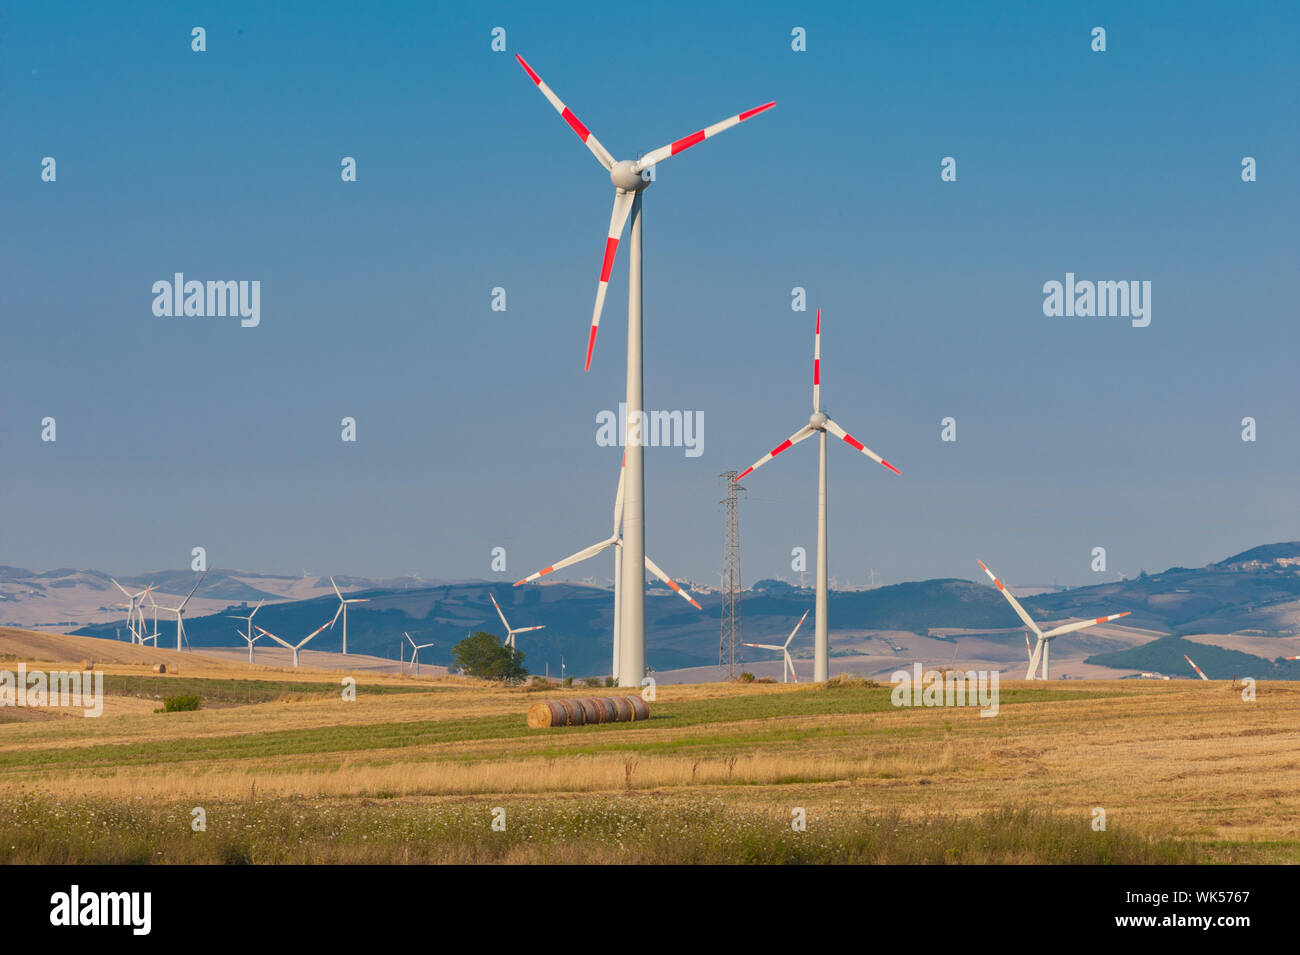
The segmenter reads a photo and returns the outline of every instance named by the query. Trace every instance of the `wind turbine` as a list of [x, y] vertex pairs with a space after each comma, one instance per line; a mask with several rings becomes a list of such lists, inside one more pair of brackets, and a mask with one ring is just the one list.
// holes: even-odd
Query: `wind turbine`
[[546, 625], [541, 625], [519, 628], [511, 628], [494, 596], [490, 592], [489, 595], [503, 623], [507, 630], [507, 635], [504, 645], [515, 650], [515, 634], [544, 629]]
[[1080, 630], [1127, 616], [1132, 612], [1127, 611], [1094, 619], [1068, 624], [1043, 632], [1007, 588], [982, 561], [977, 561], [1023, 621], [1039, 637], [1031, 655], [1025, 679], [1030, 680], [1036, 679], [1035, 672], [1038, 668], [1040, 653], [1042, 658], [1041, 679], [1045, 680], [1049, 679], [1049, 647], [1050, 641], [1063, 634]]
[[[153, 612], [153, 633], [146, 636], [142, 636], [141, 641], [142, 645], [148, 641], [152, 640], [154, 647], [157, 648], [160, 635], [158, 628], [157, 618], [158, 605], [150, 592], [149, 598]], [[143, 620], [142, 608], [141, 606], [141, 617]]]
[[324, 624], [306, 637], [296, 645], [291, 644], [261, 627], [255, 627], [261, 633], [286, 648], [291, 650], [293, 655], [293, 667], [297, 669], [300, 665], [300, 650], [318, 634], [331, 626], [332, 621]]
[[250, 664], [255, 662], [254, 647], [255, 642], [260, 639], [261, 635], [253, 636], [253, 629], [252, 620], [264, 602], [263, 598], [254, 609], [247, 617], [231, 615], [226, 615], [231, 619], [245, 620], [248, 625], [247, 633], [236, 630], [244, 638], [248, 644]]
[[333, 587], [340, 602], [340, 609], [336, 613], [334, 620], [336, 621], [341, 613], [343, 625], [342, 638], [342, 653], [346, 656], [347, 650], [347, 606], [352, 603], [369, 602], [369, 598], [355, 598], [345, 599], [339, 590], [331, 575], [330, 579]]
[[184, 599], [177, 607], [170, 607], [162, 606], [161, 609], [170, 612], [174, 612], [177, 617], [177, 642], [176, 647], [177, 651], [181, 651], [184, 638], [184, 629], [183, 618], [186, 606], [193, 595], [206, 577], [206, 571], [196, 583], [194, 587]]
[[420, 649], [425, 649], [434, 646], [434, 643], [420, 645], [416, 645], [408, 633], [404, 632], [405, 637], [411, 644], [413, 648], [413, 653], [412, 662], [415, 667], [417, 677], [420, 673], [419, 668], [418, 653]]
[[[144, 643], [144, 635], [143, 598], [151, 591], [153, 585], [135, 593], [130, 592], [114, 579], [110, 577], [115, 586], [128, 598], [129, 603], [122, 605], [128, 608], [127, 623], [132, 635], [132, 643]], [[139, 624], [138, 630], [136, 623], [138, 617]]]
[[901, 473], [895, 467], [866, 447], [822, 412], [820, 405], [820, 332], [821, 316], [818, 308], [816, 315], [813, 373], [813, 412], [807, 424], [732, 480], [738, 482], [773, 458], [814, 434], [819, 434], [818, 533], [818, 554], [815, 627], [815, 653], [814, 682], [825, 682], [828, 678], [828, 658], [829, 654], [827, 610], [828, 602], [828, 558], [826, 437], [828, 432], [839, 438], [853, 448], [895, 473]]
[[788, 648], [807, 616], [809, 611], [805, 612], [787, 639], [784, 645], [770, 645], [751, 643], [745, 643], [743, 646], [781, 651], [784, 655], [783, 666], [783, 683], [792, 679], [797, 683], [797, 675]]
[[643, 443], [642, 264], [642, 192], [653, 182], [653, 166], [776, 105], [770, 102], [738, 114], [641, 156], [638, 160], [616, 160], [520, 55], [516, 56], [522, 68], [609, 175], [615, 194], [587, 344], [585, 367], [588, 371], [617, 247], [630, 215], [628, 336], [626, 374], [627, 487], [621, 577], [629, 583], [621, 602], [619, 685], [638, 687], [645, 673], [645, 626], [644, 545], [645, 511]]
[[[533, 581], [552, 572], [593, 557], [610, 547], [614, 547], [614, 578], [613, 653], [612, 675], [617, 681], [619, 674], [620, 640], [620, 599], [622, 564], [622, 524], [626, 469], [626, 453], [621, 468], [613, 515], [613, 531], [612, 536], [516, 582], [513, 586], [519, 586]], [[661, 568], [646, 555], [644, 562], [646, 568], [669, 587], [698, 609], [702, 609], [701, 605], [684, 589], [663, 572]]]
[[1201, 680], [1208, 681], [1208, 677], [1201, 670], [1191, 659], [1190, 657], [1184, 654], [1185, 658], [1199, 676]]

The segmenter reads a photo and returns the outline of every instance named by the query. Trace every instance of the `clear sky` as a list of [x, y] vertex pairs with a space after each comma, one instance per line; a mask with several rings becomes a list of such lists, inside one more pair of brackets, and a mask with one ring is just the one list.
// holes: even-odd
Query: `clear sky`
[[[663, 164], [645, 198], [645, 390], [647, 407], [703, 415], [703, 454], [647, 450], [647, 550], [669, 573], [717, 583], [723, 538], [718, 472], [744, 468], [808, 420], [814, 307], [824, 308], [823, 405], [838, 422], [903, 471], [896, 477], [837, 441], [830, 451], [831, 572], [842, 582], [978, 575], [977, 556], [1013, 583], [1092, 582], [1091, 548], [1106, 546], [1111, 573], [1206, 563], [1260, 542], [1300, 538], [1297, 291], [1300, 256], [1300, 14], [1295, 3], [889, 4], [45, 4], [6, 5], [0, 26], [0, 563], [131, 572], [187, 566], [191, 546], [205, 546], [211, 565], [281, 572], [516, 578], [607, 535], [620, 452], [596, 444], [597, 413], [616, 409], [624, 391], [627, 257], [616, 263], [591, 373], [581, 367], [613, 190], [607, 176], [513, 60], [520, 52], [617, 157], [630, 158], [769, 99], [778, 107]], [[791, 575], [791, 548], [815, 549], [816, 441], [807, 441], [750, 477], [741, 515], [744, 579]], [[1152, 321], [1044, 316], [1042, 286], [1070, 271], [1080, 279], [1150, 281]], [[261, 320], [154, 316], [152, 285], [178, 271], [190, 279], [261, 281]], [[491, 573], [491, 548], [506, 547], [507, 572]], [[358, 181], [340, 181], [342, 157], [356, 158]], [[340, 440], [342, 417], [357, 419], [357, 442]], [[809, 311], [791, 311], [793, 287], [807, 289]], [[191, 51], [191, 27], [205, 27], [207, 52]], [[1241, 181], [1244, 156], [1257, 159], [1258, 182]], [[41, 442], [43, 417], [57, 419], [57, 442]], [[940, 441], [944, 417], [957, 419], [957, 442]], [[1241, 441], [1243, 417], [1256, 418], [1258, 441]], [[1092, 27], [1106, 27], [1106, 52], [1092, 52]], [[946, 156], [956, 158], [957, 182], [939, 179]], [[791, 50], [792, 28], [806, 29], [806, 52]], [[57, 181], [40, 179], [45, 156], [57, 160]], [[506, 29], [506, 52], [491, 50], [493, 27]], [[605, 558], [573, 574], [609, 576]], [[491, 310], [493, 288], [506, 289], [506, 311]]]

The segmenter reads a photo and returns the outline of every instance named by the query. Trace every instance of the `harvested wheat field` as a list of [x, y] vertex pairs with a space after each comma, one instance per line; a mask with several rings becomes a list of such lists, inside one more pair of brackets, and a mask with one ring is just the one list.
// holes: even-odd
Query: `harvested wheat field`
[[[15, 721], [12, 708], [0, 714], [0, 859], [13, 862], [244, 861], [1300, 861], [1300, 685], [1260, 684], [1252, 703], [1226, 683], [1110, 681], [1002, 684], [999, 714], [983, 719], [975, 707], [896, 708], [886, 687], [845, 679], [822, 686], [735, 683], [660, 687], [648, 721], [529, 729], [524, 712], [539, 699], [604, 694], [604, 690], [510, 688], [463, 680], [357, 674], [355, 700], [346, 699], [343, 673], [239, 666], [176, 653], [179, 675], [155, 675], [147, 660], [106, 665], [104, 714], [92, 720], [73, 710]], [[161, 699], [181, 692], [201, 698], [197, 712], [161, 712]], [[193, 807], [204, 808], [208, 829], [195, 834], [189, 824]], [[81, 654], [80, 645], [44, 644], [46, 655]], [[508, 837], [490, 826], [496, 809], [504, 810]], [[1097, 806], [1106, 813], [1106, 832], [1091, 828]], [[806, 832], [790, 828], [798, 809], [807, 817]]]

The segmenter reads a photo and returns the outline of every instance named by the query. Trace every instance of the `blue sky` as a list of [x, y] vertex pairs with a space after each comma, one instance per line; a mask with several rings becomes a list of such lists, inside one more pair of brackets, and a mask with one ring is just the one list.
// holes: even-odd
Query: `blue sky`
[[[717, 473], [746, 467], [808, 417], [813, 308], [824, 308], [823, 404], [836, 420], [903, 471], [898, 478], [837, 443], [830, 450], [831, 572], [844, 582], [977, 575], [980, 556], [1010, 581], [1090, 583], [1091, 548], [1106, 546], [1112, 573], [1205, 563], [1261, 542], [1300, 537], [1297, 347], [1300, 17], [1294, 4], [706, 4], [646, 7], [459, 4], [48, 4], [0, 14], [0, 249], [5, 265], [0, 302], [0, 563], [134, 572], [186, 565], [196, 544], [216, 566], [287, 572], [517, 578], [607, 534], [619, 452], [596, 444], [596, 415], [624, 394], [627, 261], [616, 263], [591, 373], [581, 366], [612, 193], [608, 178], [513, 61], [520, 52], [616, 156], [629, 158], [769, 99], [778, 107], [663, 164], [645, 198], [646, 406], [703, 413], [704, 454], [663, 447], [647, 451], [647, 549], [668, 572], [716, 583], [723, 545]], [[791, 547], [815, 548], [816, 442], [807, 442], [750, 477], [741, 519], [744, 579], [790, 574]], [[260, 280], [262, 322], [153, 316], [151, 285], [180, 271], [190, 278]], [[1042, 284], [1077, 277], [1152, 282], [1152, 322], [1044, 316]], [[358, 182], [340, 181], [341, 157], [357, 158]], [[357, 418], [358, 442], [340, 441], [341, 417]], [[939, 181], [943, 156], [957, 158], [957, 183]], [[1258, 182], [1241, 182], [1241, 157], [1257, 158]], [[40, 442], [42, 417], [56, 417], [58, 442]], [[792, 287], [807, 288], [809, 312], [791, 311]], [[957, 418], [957, 442], [939, 441], [943, 417]], [[1107, 28], [1107, 52], [1090, 51], [1090, 30]], [[58, 181], [41, 182], [42, 157], [56, 157]], [[494, 546], [507, 548], [507, 572], [489, 570]], [[1258, 420], [1258, 441], [1240, 440], [1242, 417]], [[190, 51], [194, 25], [207, 29], [207, 52]], [[807, 52], [790, 50], [794, 26], [807, 29]], [[495, 26], [506, 28], [507, 52], [490, 50]], [[507, 311], [490, 310], [496, 286], [507, 289]], [[607, 560], [574, 574], [608, 576]]]

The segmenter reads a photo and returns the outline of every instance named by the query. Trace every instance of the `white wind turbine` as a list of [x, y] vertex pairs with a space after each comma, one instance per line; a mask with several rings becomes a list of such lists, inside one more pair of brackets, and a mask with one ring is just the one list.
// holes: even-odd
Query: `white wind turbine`
[[784, 654], [783, 667], [783, 683], [792, 680], [797, 683], [797, 675], [788, 648], [810, 611], [806, 611], [783, 645], [770, 645], [751, 643], [745, 643], [744, 646], [780, 651]]
[[241, 637], [245, 639], [248, 645], [250, 664], [255, 662], [254, 645], [257, 640], [261, 638], [261, 634], [253, 635], [254, 628], [252, 622], [253, 618], [265, 601], [261, 600], [251, 613], [247, 616], [227, 615], [230, 619], [246, 620], [248, 627], [247, 633], [237, 630]]
[[143, 643], [145, 623], [143, 613], [143, 599], [152, 589], [153, 585], [135, 593], [130, 592], [114, 579], [110, 578], [114, 584], [128, 599], [129, 603], [121, 605], [128, 609], [127, 619], [128, 627], [132, 635], [132, 643]]
[[171, 607], [161, 606], [162, 610], [175, 613], [177, 618], [177, 638], [176, 647], [177, 651], [181, 651], [184, 638], [184, 628], [183, 619], [186, 606], [193, 595], [206, 577], [206, 571], [196, 583], [194, 587], [184, 599], [177, 607]]
[[828, 678], [828, 659], [829, 655], [827, 610], [828, 598], [828, 515], [826, 453], [826, 436], [828, 432], [839, 438], [853, 448], [895, 473], [901, 472], [857, 440], [822, 412], [820, 405], [820, 308], [816, 314], [813, 372], [813, 412], [806, 424], [785, 441], [733, 479], [738, 482], [773, 458], [814, 434], [819, 434], [818, 533], [818, 555], [816, 600], [814, 682], [825, 682]]
[[1049, 642], [1060, 635], [1084, 629], [1129, 615], [1128, 611], [1065, 625], [1043, 632], [1007, 588], [982, 561], [977, 561], [1023, 621], [1039, 637], [1031, 655], [1025, 679], [1030, 680], [1036, 679], [1035, 672], [1038, 668], [1040, 654], [1042, 660], [1041, 679], [1045, 680], [1049, 679]]
[[419, 665], [418, 654], [421, 649], [428, 649], [436, 644], [431, 643], [420, 645], [415, 644], [409, 633], [404, 632], [405, 637], [411, 644], [413, 648], [413, 652], [412, 663], [414, 664], [416, 676], [420, 674]]
[[[343, 614], [343, 653], [347, 653], [347, 605], [351, 603], [369, 603], [371, 599], [366, 596], [354, 596], [344, 599], [333, 577], [329, 577], [329, 582], [338, 596], [338, 609], [334, 613], [334, 620], [338, 620], [339, 613]], [[334, 626], [334, 621], [330, 621], [330, 626]]]
[[297, 669], [300, 665], [300, 652], [302, 648], [321, 632], [331, 626], [332, 621], [326, 623], [311, 633], [296, 645], [291, 644], [263, 628], [259, 624], [256, 628], [261, 634], [266, 636], [292, 652], [293, 658], [293, 667]]
[[621, 576], [629, 585], [622, 597], [619, 678], [620, 686], [639, 686], [645, 672], [644, 557], [645, 510], [643, 445], [642, 264], [642, 193], [653, 180], [653, 166], [776, 105], [771, 102], [731, 117], [650, 152], [635, 160], [616, 160], [521, 56], [516, 59], [536, 86], [604, 168], [616, 190], [587, 345], [585, 366], [588, 370], [617, 247], [630, 215], [628, 338], [626, 376], [627, 487]]
[[546, 625], [538, 625], [529, 627], [517, 628], [511, 628], [494, 596], [490, 593], [488, 593], [507, 631], [506, 639], [503, 645], [515, 650], [515, 634], [544, 629]]
[[[526, 584], [548, 574], [593, 557], [609, 548], [614, 548], [614, 592], [612, 677], [617, 681], [619, 676], [620, 644], [620, 599], [622, 568], [622, 524], [626, 466], [626, 453], [621, 468], [613, 515], [613, 532], [611, 536], [516, 582], [514, 586]], [[647, 554], [644, 560], [645, 567], [670, 588], [698, 609], [702, 609], [700, 604], [683, 588], [670, 578]]]
[[[152, 633], [146, 636], [142, 636], [141, 644], [152, 641], [155, 648], [157, 648], [160, 635], [158, 628], [157, 616], [158, 606], [151, 592], [148, 597], [153, 610]], [[143, 616], [141, 607], [141, 616]]]

